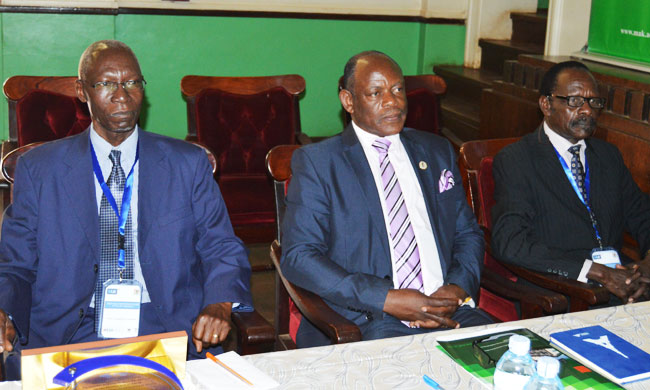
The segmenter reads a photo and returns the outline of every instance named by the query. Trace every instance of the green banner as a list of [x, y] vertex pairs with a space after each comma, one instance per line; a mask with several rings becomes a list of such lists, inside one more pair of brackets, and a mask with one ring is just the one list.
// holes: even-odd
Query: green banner
[[608, 55], [650, 63], [650, 1], [646, 0], [592, 0], [588, 42], [589, 52]]

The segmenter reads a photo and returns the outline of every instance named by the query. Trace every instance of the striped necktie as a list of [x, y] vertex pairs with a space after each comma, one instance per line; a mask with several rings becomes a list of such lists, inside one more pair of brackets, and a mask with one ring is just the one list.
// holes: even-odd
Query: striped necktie
[[388, 152], [391, 142], [383, 138], [378, 138], [372, 145], [378, 152], [386, 206], [388, 214], [394, 261], [398, 283], [400, 289], [415, 289], [423, 292], [423, 284], [419, 251], [417, 243], [399, 182], [389, 158]]

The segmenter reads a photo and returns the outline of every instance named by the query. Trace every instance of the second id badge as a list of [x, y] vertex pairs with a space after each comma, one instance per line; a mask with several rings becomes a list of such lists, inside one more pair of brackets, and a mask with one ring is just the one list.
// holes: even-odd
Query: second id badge
[[616, 265], [621, 265], [620, 259], [618, 253], [614, 248], [610, 247], [603, 248], [596, 248], [592, 250], [591, 256], [593, 262], [601, 264], [611, 268], [616, 268]]
[[103, 296], [100, 315], [100, 324], [98, 334], [99, 338], [117, 338], [134, 337], [138, 336], [141, 304], [142, 287], [138, 281], [134, 280], [126, 280], [108, 279], [103, 286]]

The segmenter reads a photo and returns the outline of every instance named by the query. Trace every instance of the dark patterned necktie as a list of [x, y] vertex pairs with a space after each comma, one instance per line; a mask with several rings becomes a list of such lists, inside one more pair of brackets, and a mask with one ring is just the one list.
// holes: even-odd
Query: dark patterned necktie
[[415, 289], [423, 292], [423, 283], [419, 251], [417, 243], [399, 182], [389, 158], [388, 151], [391, 142], [380, 137], [371, 145], [378, 151], [386, 206], [388, 213], [390, 232], [393, 246], [392, 250], [395, 260], [396, 275], [400, 289]]
[[581, 144], [576, 145], [572, 146], [567, 150], [572, 154], [571, 165], [571, 172], [577, 185], [577, 186], [581, 193], [584, 201], [586, 204], [589, 200], [587, 194], [585, 183], [585, 174], [584, 170], [583, 165], [580, 159], [580, 154]]
[[[103, 193], [100, 206], [100, 231], [101, 253], [97, 282], [95, 290], [95, 330], [99, 331], [99, 318], [101, 310], [103, 295], [103, 284], [107, 279], [120, 279], [120, 271], [118, 267], [118, 240], [119, 230], [118, 217]], [[120, 161], [121, 152], [117, 150], [111, 150], [109, 157], [113, 164], [110, 176], [106, 182], [119, 208], [121, 208], [123, 195], [126, 179]], [[125, 229], [125, 268], [122, 273], [122, 279], [133, 279], [133, 256], [131, 211], [128, 213]]]

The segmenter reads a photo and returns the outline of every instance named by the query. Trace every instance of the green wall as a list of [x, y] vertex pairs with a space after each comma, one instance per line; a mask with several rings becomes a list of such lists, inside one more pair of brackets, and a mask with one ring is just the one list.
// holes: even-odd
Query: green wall
[[[141, 122], [148, 130], [180, 138], [186, 135], [186, 107], [179, 88], [181, 78], [188, 74], [234, 76], [247, 76], [296, 73], [306, 78], [307, 88], [300, 102], [302, 130], [311, 136], [327, 136], [339, 132], [342, 126], [336, 86], [346, 60], [359, 51], [373, 49], [384, 51], [396, 59], [406, 74], [431, 73], [433, 64], [462, 64], [465, 30], [463, 25], [436, 25], [417, 22], [369, 21], [285, 18], [146, 15], [67, 15], [4, 13], [0, 15], [0, 27], [2, 32], [1, 75], [3, 80], [13, 75], [75, 75], [79, 56], [90, 43], [100, 39], [118, 39], [130, 45], [138, 57], [147, 82], [145, 109]], [[0, 138], [8, 138], [7, 106], [2, 103], [0, 114]]]

